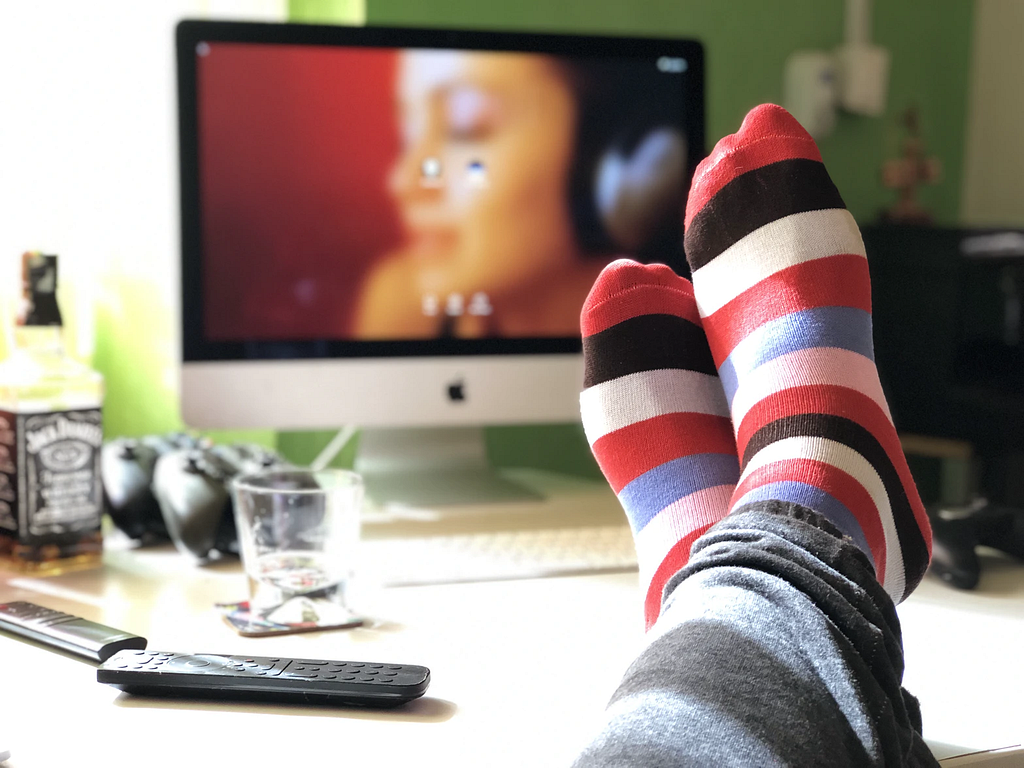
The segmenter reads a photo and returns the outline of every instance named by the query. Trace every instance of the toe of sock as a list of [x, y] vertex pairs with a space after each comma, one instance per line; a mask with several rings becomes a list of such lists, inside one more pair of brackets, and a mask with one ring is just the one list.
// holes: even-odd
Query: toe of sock
[[663, 264], [644, 264], [628, 259], [620, 259], [611, 263], [600, 273], [585, 302], [581, 314], [581, 328], [583, 336], [590, 336], [630, 317], [645, 314], [673, 314], [699, 324], [699, 317], [690, 281], [678, 275], [669, 267]]
[[644, 264], [628, 259], [618, 259], [605, 267], [599, 275], [587, 298], [583, 309], [584, 313], [615, 296], [638, 287], [660, 287], [685, 291], [692, 294], [689, 281], [679, 276], [669, 267], [663, 264]]
[[715, 194], [739, 175], [784, 160], [802, 158], [821, 162], [821, 155], [813, 139], [793, 116], [782, 107], [772, 104], [762, 104], [749, 111], [738, 131], [721, 139], [708, 157], [701, 162], [696, 170], [686, 206], [684, 224], [687, 229], [694, 217]]
[[739, 130], [735, 135], [740, 141], [770, 136], [788, 137], [803, 140], [812, 140], [809, 134], [791, 114], [782, 107], [774, 104], [762, 104], [750, 110], [744, 119]]

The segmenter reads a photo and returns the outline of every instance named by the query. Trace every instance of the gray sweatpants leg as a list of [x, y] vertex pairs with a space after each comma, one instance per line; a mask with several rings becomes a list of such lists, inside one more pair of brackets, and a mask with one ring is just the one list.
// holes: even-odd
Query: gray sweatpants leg
[[866, 556], [825, 519], [807, 508], [788, 503], [759, 501], [731, 514], [695, 542], [688, 565], [667, 584], [662, 615], [650, 632], [648, 645], [627, 671], [606, 712], [602, 728], [576, 761], [576, 766], [829, 766], [937, 766], [920, 735], [920, 713], [915, 699], [902, 689], [903, 657], [899, 623], [893, 603], [877, 581]]

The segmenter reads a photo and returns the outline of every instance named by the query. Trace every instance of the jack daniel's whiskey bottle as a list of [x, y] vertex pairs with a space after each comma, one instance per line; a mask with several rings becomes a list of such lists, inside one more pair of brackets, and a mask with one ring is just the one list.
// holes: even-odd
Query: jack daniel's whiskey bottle
[[102, 552], [101, 520], [103, 507], [100, 475], [102, 379], [99, 373], [65, 356], [62, 340], [62, 321], [56, 298], [57, 256], [29, 253], [23, 256], [23, 299], [15, 329], [15, 350], [0, 366], [0, 569], [47, 574], [100, 564]]

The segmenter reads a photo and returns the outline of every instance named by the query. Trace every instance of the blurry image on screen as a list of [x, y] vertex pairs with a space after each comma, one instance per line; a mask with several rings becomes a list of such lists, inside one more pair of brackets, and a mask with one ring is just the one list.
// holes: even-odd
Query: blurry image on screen
[[681, 209], [689, 165], [679, 76], [642, 59], [578, 59], [540, 54], [433, 50], [331, 49], [259, 44], [211, 43], [198, 52], [199, 136], [205, 327], [209, 340], [294, 339], [395, 340], [439, 338], [529, 338], [577, 336], [580, 307], [600, 268], [617, 256], [679, 263]]

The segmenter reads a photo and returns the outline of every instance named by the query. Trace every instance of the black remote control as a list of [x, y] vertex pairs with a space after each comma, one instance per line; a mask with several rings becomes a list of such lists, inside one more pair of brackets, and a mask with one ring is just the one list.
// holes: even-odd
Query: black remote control
[[74, 653], [94, 661], [103, 662], [122, 649], [146, 649], [147, 639], [69, 614], [27, 602], [19, 601], [0, 604], [0, 630], [15, 634]]
[[430, 672], [427, 668], [414, 665], [208, 654], [181, 654], [138, 650], [119, 652], [97, 669], [97, 680], [133, 694], [160, 696], [376, 707], [394, 707], [423, 695], [429, 685]]

